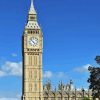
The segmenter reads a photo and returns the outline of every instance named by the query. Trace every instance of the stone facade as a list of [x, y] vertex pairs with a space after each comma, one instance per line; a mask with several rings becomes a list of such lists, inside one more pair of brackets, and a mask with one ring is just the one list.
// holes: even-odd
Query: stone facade
[[84, 90], [83, 88], [79, 90], [75, 89], [73, 86], [72, 82], [70, 82], [66, 85], [65, 85], [61, 83], [63, 82], [59, 83], [58, 88], [53, 90], [51, 87], [52, 87], [50, 82], [48, 82], [44, 85], [43, 90], [43, 96], [44, 100], [83, 100], [83, 98], [90, 98], [88, 99], [92, 100], [92, 94], [91, 90]]
[[41, 29], [39, 25], [38, 26], [37, 18], [37, 14], [35, 10], [33, 5], [33, 1], [31, 0], [31, 6], [28, 14], [28, 18], [22, 38], [22, 46], [23, 64], [23, 83], [22, 96], [22, 100], [83, 100], [84, 97], [92, 98], [91, 94], [92, 94], [90, 90], [85, 90], [87, 91], [83, 90], [85, 89], [79, 90], [72, 88], [72, 83], [70, 80], [70, 83], [66, 85], [64, 85], [61, 83], [59, 84], [57, 89], [52, 89], [51, 87], [51, 83], [48, 81], [43, 87], [42, 82], [42, 56], [43, 42], [43, 38]]
[[23, 63], [23, 87], [22, 100], [40, 100], [40, 98], [42, 98], [43, 85], [42, 84], [42, 40], [43, 42], [42, 32], [39, 25], [38, 24], [37, 19], [37, 15], [33, 5], [33, 1], [31, 1], [31, 6], [28, 14], [28, 18], [22, 38], [22, 42], [23, 46], [22, 47]]

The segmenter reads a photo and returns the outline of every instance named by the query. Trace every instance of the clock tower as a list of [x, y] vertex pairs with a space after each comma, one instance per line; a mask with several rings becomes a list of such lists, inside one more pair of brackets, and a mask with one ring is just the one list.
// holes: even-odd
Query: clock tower
[[31, 5], [29, 10], [27, 24], [26, 24], [24, 32], [22, 38], [22, 46], [23, 44], [22, 48], [23, 62], [23, 85], [22, 96], [22, 100], [42, 100], [42, 89], [43, 91], [42, 86], [42, 46], [43, 41], [42, 32], [40, 26], [38, 25], [37, 18], [37, 14], [34, 8], [33, 1], [34, 0], [31, 0]]

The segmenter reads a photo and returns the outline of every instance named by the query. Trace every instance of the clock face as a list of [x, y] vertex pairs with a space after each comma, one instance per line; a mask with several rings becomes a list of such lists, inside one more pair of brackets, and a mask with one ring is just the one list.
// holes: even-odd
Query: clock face
[[33, 46], [37, 46], [38, 42], [38, 39], [35, 37], [30, 37], [28, 43], [29, 41], [29, 45]]

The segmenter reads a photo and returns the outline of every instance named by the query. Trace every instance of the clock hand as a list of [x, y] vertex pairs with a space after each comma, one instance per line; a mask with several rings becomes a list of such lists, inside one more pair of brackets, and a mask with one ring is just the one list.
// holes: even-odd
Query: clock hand
[[32, 42], [36, 43], [36, 40], [32, 39]]
[[32, 45], [34, 45], [34, 41], [31, 40], [28, 42]]

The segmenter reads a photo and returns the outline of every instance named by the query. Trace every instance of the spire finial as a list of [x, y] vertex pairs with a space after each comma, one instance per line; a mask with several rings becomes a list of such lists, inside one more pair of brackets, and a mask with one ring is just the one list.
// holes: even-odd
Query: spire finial
[[29, 14], [36, 14], [35, 8], [34, 7], [33, 0], [31, 0], [31, 4]]
[[31, 8], [34, 8], [33, 4], [33, 0], [31, 0]]

